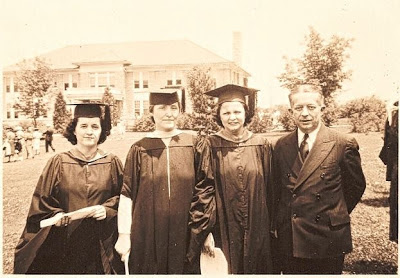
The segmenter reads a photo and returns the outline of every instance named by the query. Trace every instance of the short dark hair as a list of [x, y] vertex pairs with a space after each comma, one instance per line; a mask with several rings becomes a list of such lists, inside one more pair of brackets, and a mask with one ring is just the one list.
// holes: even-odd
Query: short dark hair
[[[254, 115], [250, 113], [250, 111], [248, 105], [244, 103], [240, 102], [243, 106], [245, 111], [245, 117], [244, 126], [248, 125], [251, 121]], [[220, 113], [221, 107], [223, 103], [222, 103], [218, 105], [216, 113], [214, 116], [214, 119], [219, 126], [224, 127], [221, 120]]]
[[[63, 135], [72, 145], [76, 145], [77, 143], [77, 139], [75, 134], [74, 134], [77, 124], [79, 118], [75, 118], [70, 121], [65, 130], [63, 133]], [[100, 144], [106, 141], [107, 137], [107, 133], [105, 125], [105, 121], [101, 118], [100, 117], [101, 131], [99, 141], [96, 143]]]

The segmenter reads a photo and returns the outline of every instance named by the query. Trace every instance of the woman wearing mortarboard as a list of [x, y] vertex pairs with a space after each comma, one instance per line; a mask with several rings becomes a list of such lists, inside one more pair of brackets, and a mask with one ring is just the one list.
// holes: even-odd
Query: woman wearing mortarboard
[[[24, 231], [16, 248], [14, 266], [14, 274], [109, 274], [118, 272], [121, 268], [120, 258], [113, 248], [117, 238], [117, 211], [120, 191], [122, 186], [122, 163], [116, 156], [99, 149], [98, 145], [105, 141], [109, 133], [111, 125], [109, 107], [102, 108], [100, 104], [79, 104], [75, 106], [74, 117], [67, 127], [64, 135], [75, 147], [68, 151], [57, 154], [49, 160], [41, 175], [34, 192]], [[74, 220], [65, 213], [70, 213], [90, 206], [90, 210], [83, 218]], [[43, 220], [56, 219], [55, 225], [42, 227]]]
[[[204, 241], [204, 252], [213, 253], [213, 245], [222, 249], [228, 264], [228, 273], [233, 274], [261, 274], [272, 273], [270, 230], [272, 203], [273, 198], [271, 187], [271, 145], [266, 139], [254, 134], [246, 128], [254, 113], [255, 101], [254, 95], [257, 90], [229, 84], [206, 93], [207, 95], [218, 98], [218, 106], [216, 120], [222, 129], [208, 138], [208, 146], [210, 154], [202, 156], [210, 161], [202, 161], [211, 166], [215, 184], [216, 224], [212, 228], [213, 215], [209, 209], [209, 201], [208, 191], [197, 190], [198, 196], [193, 199], [191, 214], [191, 239], [188, 254], [188, 260], [193, 263], [198, 256]], [[246, 101], [246, 95], [250, 103]]]
[[[202, 173], [201, 165], [198, 164], [200, 153], [196, 148], [196, 137], [182, 132], [176, 128], [176, 121], [180, 111], [180, 103], [176, 91], [162, 90], [150, 93], [149, 109], [155, 124], [155, 131], [148, 134], [140, 140], [133, 144], [127, 156], [124, 171], [124, 182], [118, 212], [118, 226], [119, 238], [115, 248], [125, 261], [129, 254], [129, 272], [135, 274], [184, 274], [184, 266], [187, 244], [189, 210], [196, 181], [196, 173]], [[204, 175], [198, 183], [205, 182]]]

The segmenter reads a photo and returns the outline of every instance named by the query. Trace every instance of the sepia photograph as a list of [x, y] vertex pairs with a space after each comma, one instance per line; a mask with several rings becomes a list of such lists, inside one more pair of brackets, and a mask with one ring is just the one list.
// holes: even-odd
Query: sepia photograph
[[398, 107], [400, 95], [400, 1], [394, 0], [212, 0], [95, 0], [1, 0], [1, 99], [2, 145], [1, 182], [2, 274], [105, 275], [202, 275], [215, 277], [228, 274], [285, 275], [374, 275], [397, 276], [399, 263], [398, 238]]

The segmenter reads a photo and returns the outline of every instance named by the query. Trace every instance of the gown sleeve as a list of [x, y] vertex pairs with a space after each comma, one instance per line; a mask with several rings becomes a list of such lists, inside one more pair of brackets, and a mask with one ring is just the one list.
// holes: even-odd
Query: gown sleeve
[[274, 186], [274, 178], [273, 176], [274, 172], [272, 171], [273, 159], [272, 145], [266, 138], [263, 145], [263, 167], [264, 175], [266, 190], [266, 201], [271, 222], [270, 232], [273, 232], [273, 218], [275, 214], [276, 204], [276, 194]]
[[110, 195], [110, 198], [105, 201], [102, 205], [106, 208], [106, 215], [107, 215], [106, 219], [109, 220], [115, 217], [116, 217], [118, 208], [119, 198], [123, 182], [123, 168], [121, 160], [116, 156], [114, 156], [112, 160], [111, 167], [112, 187], [112, 191]]
[[49, 160], [42, 173], [36, 186], [32, 199], [30, 208], [28, 213], [26, 225], [19, 241], [16, 247], [14, 263], [14, 273], [18, 274], [22, 274], [27, 272], [36, 255], [37, 252], [47, 237], [52, 227], [40, 228], [40, 221], [51, 217], [64, 210], [60, 209], [59, 194], [57, 186], [60, 182], [61, 166], [61, 159], [60, 155], [57, 155]]
[[139, 182], [140, 176], [140, 148], [134, 144], [130, 149], [127, 156], [124, 169], [123, 178], [123, 184], [121, 194], [131, 199], [134, 207], [138, 191]]
[[189, 226], [190, 233], [189, 244], [187, 254], [187, 259], [189, 263], [193, 263], [195, 259], [200, 253], [201, 248], [207, 236], [215, 225], [216, 219], [215, 189], [211, 157], [211, 148], [209, 140], [206, 138], [202, 138], [197, 141], [196, 146], [195, 164], [196, 170], [196, 184], [194, 190], [190, 211]]

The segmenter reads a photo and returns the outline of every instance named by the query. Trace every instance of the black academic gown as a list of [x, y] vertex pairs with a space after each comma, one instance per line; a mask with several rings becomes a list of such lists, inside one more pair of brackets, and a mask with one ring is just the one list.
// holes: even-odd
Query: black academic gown
[[196, 182], [195, 178], [200, 154], [195, 148], [195, 137], [186, 133], [181, 133], [172, 137], [168, 148], [160, 138], [145, 137], [134, 144], [127, 155], [124, 172], [124, 182], [121, 194], [131, 199], [132, 203], [131, 249], [129, 266], [131, 274], [182, 274], [184, 270], [185, 255], [187, 246], [188, 218], [193, 189]]
[[[26, 226], [16, 248], [14, 266], [14, 273], [18, 274], [33, 273], [40, 273], [69, 274], [73, 273], [88, 274], [115, 273], [121, 271], [120, 259], [113, 248], [117, 238], [117, 211], [120, 191], [122, 184], [122, 162], [114, 155], [105, 153], [100, 150], [97, 159], [87, 162], [76, 149], [55, 155], [46, 165], [35, 189], [27, 219]], [[69, 212], [92, 205], [103, 205], [106, 209], [106, 219], [99, 221], [92, 218], [72, 221], [68, 227], [59, 227], [55, 226], [40, 228], [40, 221], [51, 217], [60, 212]]]
[[[215, 246], [221, 248], [227, 260], [230, 274], [263, 274], [272, 273], [270, 230], [270, 219], [272, 207], [273, 195], [271, 183], [271, 147], [269, 142], [263, 138], [246, 131], [244, 138], [239, 141], [232, 140], [221, 132], [209, 137], [207, 142], [203, 143], [204, 160], [202, 163], [210, 166], [212, 171], [210, 179], [214, 179], [215, 200], [209, 196], [214, 192], [207, 183], [203, 184], [205, 188], [196, 190], [197, 195], [193, 200], [191, 212], [192, 218], [191, 227], [192, 229], [190, 247], [188, 251], [188, 261], [194, 262], [207, 233], [211, 230], [215, 240]], [[215, 221], [213, 213], [217, 217]]]

